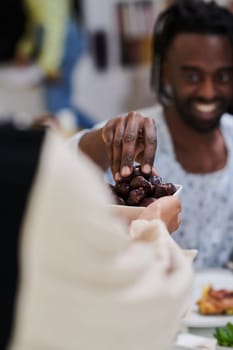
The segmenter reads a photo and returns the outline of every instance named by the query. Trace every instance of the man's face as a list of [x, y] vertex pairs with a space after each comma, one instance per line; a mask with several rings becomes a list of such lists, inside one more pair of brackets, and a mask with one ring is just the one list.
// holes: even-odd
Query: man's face
[[233, 97], [233, 48], [227, 36], [213, 35], [189, 34], [178, 34], [175, 38], [169, 48], [163, 70], [162, 76], [164, 87], [169, 86], [172, 98], [172, 112], [174, 113], [192, 128], [200, 132], [207, 132], [217, 127], [222, 114], [226, 112], [230, 105]]

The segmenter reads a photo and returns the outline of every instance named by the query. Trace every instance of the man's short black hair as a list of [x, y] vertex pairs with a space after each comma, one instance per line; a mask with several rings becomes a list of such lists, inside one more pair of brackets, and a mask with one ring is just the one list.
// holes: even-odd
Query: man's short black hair
[[[173, 40], [178, 34], [185, 33], [191, 33], [207, 35], [227, 35], [233, 47], [233, 14], [225, 8], [217, 4], [213, 1], [207, 2], [203, 0], [176, 0], [174, 4], [160, 14], [155, 25], [153, 37], [153, 60], [151, 76], [151, 83], [152, 87], [156, 92], [159, 101], [162, 102], [166, 97], [160, 77], [161, 71], [160, 71], [168, 50]], [[204, 48], [200, 48], [200, 50], [204, 50]]]

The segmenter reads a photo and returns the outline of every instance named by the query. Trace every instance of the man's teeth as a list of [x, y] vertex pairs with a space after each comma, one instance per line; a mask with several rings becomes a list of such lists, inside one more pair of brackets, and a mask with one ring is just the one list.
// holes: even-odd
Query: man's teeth
[[203, 105], [199, 104], [197, 105], [196, 106], [197, 110], [201, 112], [212, 112], [217, 108], [216, 104], [208, 104], [210, 105], [205, 104]]

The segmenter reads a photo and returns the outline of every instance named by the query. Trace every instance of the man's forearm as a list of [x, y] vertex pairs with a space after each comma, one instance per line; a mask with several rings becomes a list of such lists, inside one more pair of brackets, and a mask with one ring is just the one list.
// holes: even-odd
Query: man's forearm
[[79, 144], [79, 148], [99, 166], [104, 170], [105, 170], [109, 167], [109, 163], [107, 155], [106, 148], [101, 135], [102, 131], [102, 129], [97, 129], [84, 134], [80, 140]]

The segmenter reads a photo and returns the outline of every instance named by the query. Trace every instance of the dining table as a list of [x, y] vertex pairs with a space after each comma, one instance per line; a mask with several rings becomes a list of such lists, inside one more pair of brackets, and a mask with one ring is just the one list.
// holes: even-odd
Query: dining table
[[224, 327], [229, 322], [233, 324], [233, 315], [201, 315], [198, 310], [197, 301], [202, 295], [203, 291], [207, 286], [211, 286], [215, 289], [225, 289], [233, 291], [233, 273], [232, 269], [222, 268], [216, 269], [207, 269], [194, 272], [194, 282], [192, 292], [192, 300], [190, 308], [184, 318], [183, 318], [181, 327], [171, 347], [171, 350], [222, 350], [233, 349], [233, 347], [229, 348], [219, 346], [215, 337], [214, 334], [217, 327]]

